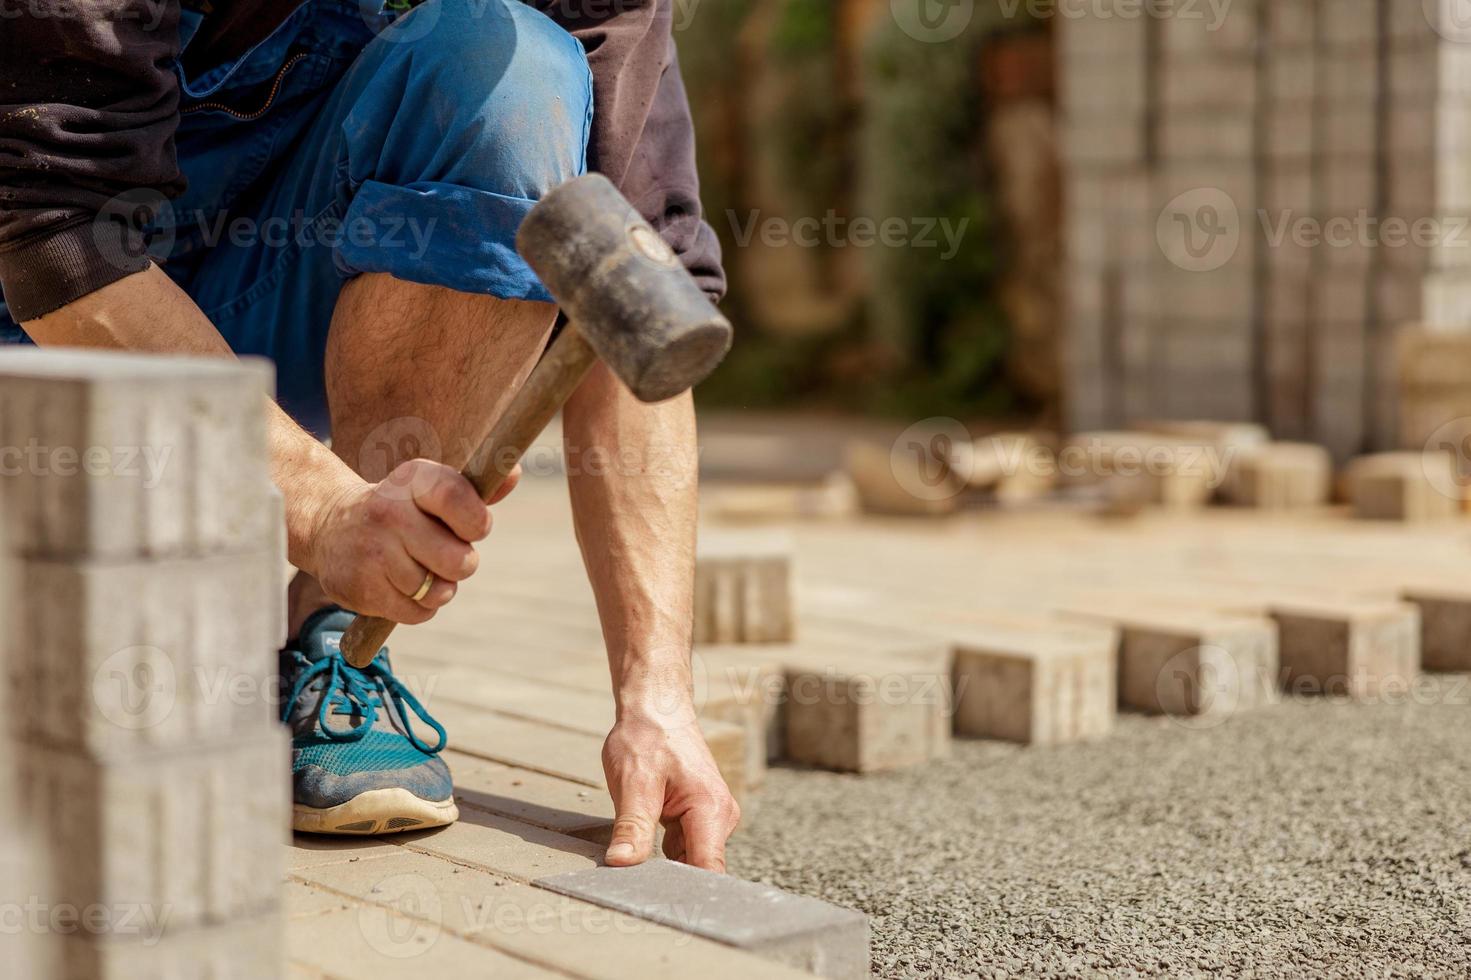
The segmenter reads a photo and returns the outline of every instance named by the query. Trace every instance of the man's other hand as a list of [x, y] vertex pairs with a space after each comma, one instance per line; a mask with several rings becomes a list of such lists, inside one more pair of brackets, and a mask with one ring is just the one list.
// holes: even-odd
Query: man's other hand
[[651, 856], [657, 827], [662, 824], [666, 830], [663, 849], [668, 858], [716, 872], [725, 872], [725, 844], [740, 821], [740, 810], [723, 779], [700, 730], [692, 706], [673, 711], [624, 711], [604, 744], [603, 763], [616, 814], [613, 837], [605, 859], [608, 866], [623, 867], [641, 864]]

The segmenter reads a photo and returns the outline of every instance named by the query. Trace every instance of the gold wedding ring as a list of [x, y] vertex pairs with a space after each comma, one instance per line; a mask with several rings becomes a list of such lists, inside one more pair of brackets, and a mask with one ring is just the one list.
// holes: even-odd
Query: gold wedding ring
[[427, 595], [435, 581], [435, 577], [432, 572], [427, 574], [423, 582], [417, 591], [410, 597], [413, 601], [417, 602], [421, 600]]

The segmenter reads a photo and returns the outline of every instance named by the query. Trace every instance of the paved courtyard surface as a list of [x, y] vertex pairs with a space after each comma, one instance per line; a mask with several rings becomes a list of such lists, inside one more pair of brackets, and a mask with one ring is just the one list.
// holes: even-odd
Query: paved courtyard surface
[[733, 843], [731, 871], [866, 911], [873, 917], [875, 974], [884, 977], [1250, 976], [1255, 977], [1471, 977], [1471, 675], [1440, 675], [1427, 684], [1419, 703], [1364, 705], [1297, 699], [1241, 716], [1211, 730], [1187, 730], [1167, 720], [1125, 714], [1106, 741], [1048, 749], [960, 739], [951, 758], [915, 770], [862, 777], [778, 768], [768, 773], [759, 819]]

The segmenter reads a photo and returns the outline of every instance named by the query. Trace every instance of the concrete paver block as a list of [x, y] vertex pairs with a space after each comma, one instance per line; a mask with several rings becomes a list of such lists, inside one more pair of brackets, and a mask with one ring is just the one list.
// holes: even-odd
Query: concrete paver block
[[792, 761], [847, 772], [873, 772], [909, 767], [949, 756], [951, 746], [952, 710], [949, 649], [937, 643], [879, 653], [855, 649], [807, 647], [790, 648], [782, 656], [786, 684], [783, 707], [783, 755]]
[[956, 447], [950, 462], [957, 475], [964, 475], [969, 488], [990, 490], [1000, 503], [1021, 503], [1045, 495], [1056, 483], [1056, 461], [1051, 450], [1028, 433], [1003, 432], [986, 436]]
[[702, 537], [695, 574], [695, 643], [767, 643], [790, 642], [794, 631], [790, 545], [780, 539], [766, 536], [712, 537]]
[[11, 623], [13, 650], [7, 664], [13, 710], [6, 719], [11, 736], [102, 758], [135, 759], [140, 752], [174, 748], [197, 749], [256, 735], [275, 726], [279, 706], [273, 680], [277, 672], [276, 642], [284, 629], [284, 572], [278, 554], [258, 551], [252, 554], [144, 562], [22, 562], [28, 594]]
[[[485, 872], [399, 849], [397, 856], [314, 869], [302, 879], [337, 894], [351, 895], [353, 904], [385, 906], [407, 916], [401, 934], [412, 951], [413, 932], [422, 931], [426, 938], [443, 934], [465, 939], [570, 975], [605, 980], [675, 980], [691, 976], [720, 980], [747, 980], [751, 976], [793, 977], [805, 975], [760, 960], [750, 954], [693, 935], [679, 926], [673, 927]], [[371, 908], [361, 910], [361, 918], [370, 929], [383, 914]]]
[[956, 734], [1002, 739], [1035, 745], [1052, 745], [1100, 737], [1111, 731], [1117, 710], [1117, 633], [1102, 630], [1099, 639], [1058, 640], [1036, 639], [960, 640], [955, 645]]
[[869, 977], [868, 921], [865, 915], [810, 898], [667, 861], [655, 860], [633, 869], [598, 868], [540, 879], [534, 884], [559, 893], [678, 928], [824, 977], [845, 980]]
[[1279, 667], [1277, 626], [1266, 618], [1154, 609], [1142, 610], [1115, 609], [1072, 613], [1080, 618], [1119, 629], [1119, 703], [1125, 707], [1148, 712], [1184, 716], [1218, 716], [1278, 701]]
[[285, 946], [292, 965], [329, 977], [362, 980], [411, 974], [443, 980], [565, 980], [565, 973], [537, 965], [443, 931], [433, 923], [378, 906], [355, 908], [287, 922]]
[[28, 516], [17, 523], [14, 547], [21, 555], [54, 559], [99, 558], [116, 560], [259, 550], [261, 543], [282, 533], [281, 498], [270, 482], [265, 432], [265, 400], [273, 385], [268, 363], [10, 347], [0, 352], [0, 448], [12, 464], [5, 469], [10, 511]]
[[164, 920], [170, 932], [270, 912], [278, 907], [284, 841], [289, 829], [288, 737], [283, 727], [252, 738], [204, 750], [151, 756], [139, 762], [101, 763], [73, 754], [27, 746], [21, 750], [21, 801], [54, 864], [50, 900], [83, 908], [92, 904]]
[[1444, 520], [1456, 517], [1461, 511], [1463, 497], [1454, 457], [1449, 453], [1427, 452], [1423, 453], [1386, 453], [1358, 458], [1350, 465], [1346, 473], [1348, 493], [1356, 516], [1367, 519], [1411, 522]]
[[1324, 693], [1369, 698], [1408, 689], [1420, 672], [1420, 614], [1415, 606], [1398, 602], [1342, 607], [1326, 605], [1296, 604], [1273, 607], [1272, 616], [1278, 622], [1283, 679], [1287, 690], [1296, 693]]
[[608, 792], [541, 773], [510, 767], [447, 749], [443, 756], [452, 770], [457, 803], [462, 807], [473, 807], [511, 819], [570, 836], [605, 844], [611, 840], [614, 811]]
[[[940, 465], [935, 461], [909, 457], [878, 445], [854, 441], [846, 448], [846, 469], [856, 489], [861, 508], [870, 513], [904, 516], [938, 516], [956, 512], [964, 485], [949, 469], [926, 471]], [[904, 467], [902, 475], [895, 468]]]
[[1471, 671], [1471, 590], [1457, 589], [1451, 585], [1433, 588], [1412, 588], [1404, 590], [1402, 598], [1418, 607], [1421, 621], [1421, 657], [1423, 669], [1437, 671]]
[[1327, 449], [1317, 445], [1289, 443], [1272, 443], [1255, 449], [1242, 452], [1232, 461], [1225, 490], [1228, 501], [1242, 506], [1267, 510], [1284, 510], [1322, 506], [1329, 500], [1332, 482], [1332, 458]]

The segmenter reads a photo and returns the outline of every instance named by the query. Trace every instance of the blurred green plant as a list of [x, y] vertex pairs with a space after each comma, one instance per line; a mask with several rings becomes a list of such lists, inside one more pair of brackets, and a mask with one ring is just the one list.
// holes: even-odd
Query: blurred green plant
[[[726, 307], [737, 324], [737, 344], [726, 364], [699, 390], [702, 404], [738, 407], [821, 407], [906, 416], [925, 414], [998, 415], [1020, 408], [1005, 372], [1009, 328], [996, 294], [1006, 248], [984, 155], [985, 118], [979, 56], [987, 39], [1003, 26], [999, 0], [981, 1], [969, 31], [942, 45], [918, 41], [905, 34], [890, 16], [878, 16], [857, 50], [844, 50], [842, 0], [723, 0], [704, 7], [679, 42], [696, 118], [706, 209], [726, 248], [732, 290]], [[962, 231], [952, 255], [943, 243], [935, 248], [827, 241], [801, 255], [807, 289], [831, 295], [833, 320], [802, 331], [772, 329], [770, 297], [752, 296], [753, 259], [773, 260], [739, 248], [730, 215], [770, 206], [775, 197], [787, 220], [836, 214], [846, 219], [897, 217], [913, 224], [943, 219]]]

